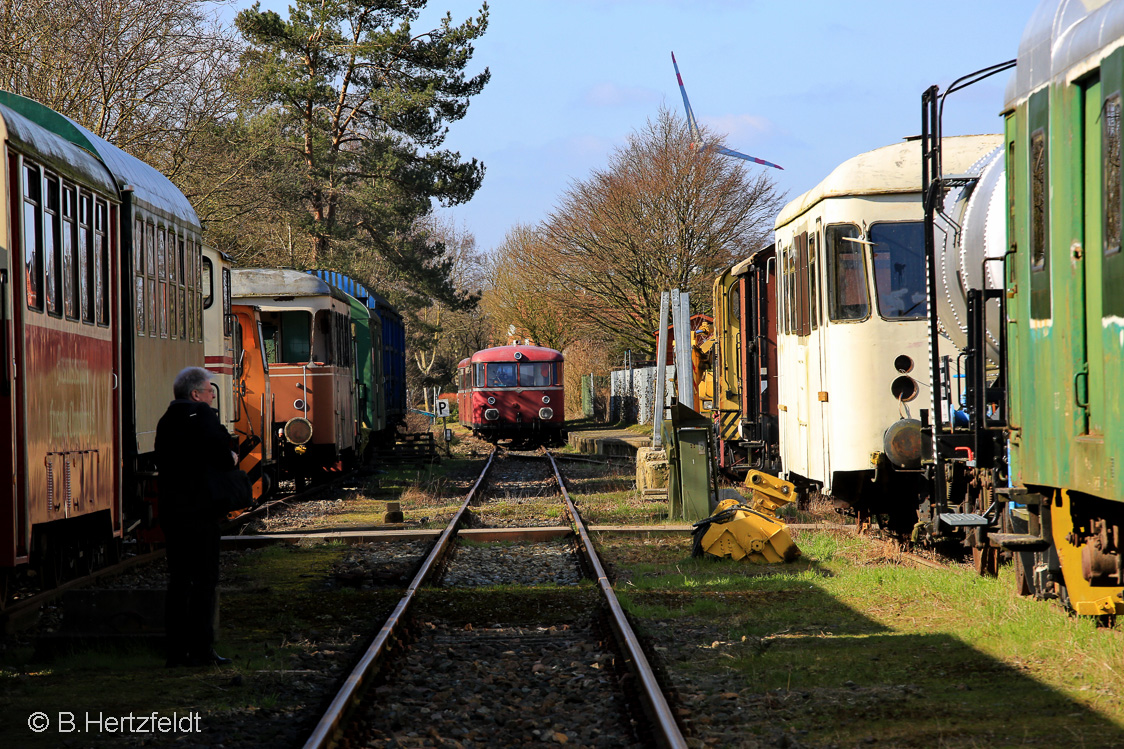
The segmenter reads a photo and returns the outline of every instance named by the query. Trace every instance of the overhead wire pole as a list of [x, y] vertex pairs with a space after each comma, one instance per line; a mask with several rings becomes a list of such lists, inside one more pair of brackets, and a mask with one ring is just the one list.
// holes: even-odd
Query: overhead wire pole
[[693, 372], [691, 364], [690, 325], [690, 316], [689, 293], [683, 292], [679, 296], [674, 325], [676, 357], [676, 374], [678, 386], [678, 402], [690, 408], [694, 408], [694, 391]]
[[662, 425], [664, 414], [667, 344], [667, 337], [666, 332], [668, 324], [669, 300], [669, 292], [662, 292], [661, 297], [657, 346], [656, 380], [655, 387], [652, 447], [659, 448], [662, 444]]

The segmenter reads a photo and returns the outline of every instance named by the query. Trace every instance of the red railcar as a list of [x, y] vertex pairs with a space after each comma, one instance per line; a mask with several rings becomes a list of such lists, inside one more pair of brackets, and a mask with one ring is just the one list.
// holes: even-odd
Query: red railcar
[[159, 172], [41, 104], [0, 91], [0, 184], [7, 205], [0, 213], [0, 382], [0, 463], [7, 464], [12, 480], [0, 488], [0, 585], [30, 564], [47, 580], [71, 575], [116, 553], [117, 540], [130, 530], [152, 525], [142, 487], [151, 474], [155, 424], [171, 397], [171, 380], [182, 367], [202, 361], [203, 351], [199, 280], [202, 228], [188, 200]]
[[518, 445], [562, 445], [565, 440], [565, 416], [563, 382], [563, 355], [558, 351], [543, 347], [524, 345], [512, 345], [484, 349], [458, 364], [458, 407], [460, 423], [490, 442], [509, 440]]

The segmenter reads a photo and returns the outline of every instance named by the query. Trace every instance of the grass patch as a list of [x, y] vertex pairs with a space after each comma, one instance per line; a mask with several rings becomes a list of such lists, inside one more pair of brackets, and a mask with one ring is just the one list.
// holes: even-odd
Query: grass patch
[[782, 725], [806, 744], [856, 746], [874, 738], [888, 746], [1124, 746], [1124, 707], [1117, 698], [1124, 688], [1124, 633], [1096, 628], [1091, 620], [1067, 617], [1056, 605], [1016, 597], [1012, 569], [1003, 568], [998, 579], [979, 578], [967, 567], [940, 570], [902, 565], [894, 547], [843, 532], [801, 532], [795, 535], [804, 557], [795, 565], [767, 567], [745, 563], [691, 559], [689, 539], [666, 539], [648, 545], [611, 537], [598, 539], [600, 553], [615, 573], [617, 595], [652, 643], [686, 704], [707, 704], [706, 714], [714, 714], [713, 701], [735, 697], [739, 725]]

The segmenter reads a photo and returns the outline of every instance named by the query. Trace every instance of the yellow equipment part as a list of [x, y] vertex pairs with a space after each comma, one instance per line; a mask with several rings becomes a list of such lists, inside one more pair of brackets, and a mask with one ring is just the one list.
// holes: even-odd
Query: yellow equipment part
[[750, 469], [745, 480], [745, 486], [753, 490], [753, 509], [764, 514], [775, 517], [776, 510], [793, 501], [796, 497], [795, 486], [791, 483], [765, 473]]
[[732, 557], [735, 561], [744, 559], [757, 563], [778, 563], [794, 561], [801, 553], [787, 532], [787, 525], [776, 518], [775, 510], [791, 501], [795, 496], [794, 486], [790, 483], [757, 471], [749, 471], [745, 484], [753, 489], [752, 505], [733, 499], [724, 500], [718, 504], [700, 544], [704, 553], [719, 557]]

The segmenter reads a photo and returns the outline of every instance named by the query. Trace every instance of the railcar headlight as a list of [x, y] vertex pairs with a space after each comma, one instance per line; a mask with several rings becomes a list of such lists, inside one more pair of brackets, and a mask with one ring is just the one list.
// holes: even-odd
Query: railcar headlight
[[548, 407], [543, 407], [545, 408], [540, 409], [539, 414], [540, 419], [547, 420], [552, 419], [554, 414], [553, 409]]
[[303, 445], [309, 442], [311, 438], [313, 429], [310, 421], [302, 417], [295, 417], [286, 422], [283, 428], [283, 434], [286, 440], [295, 445]]
[[304, 400], [299, 398], [294, 401], [293, 406], [294, 409], [300, 411], [304, 411], [306, 404]]
[[545, 395], [541, 399], [543, 404], [549, 404], [550, 402], [550, 397]]
[[490, 420], [498, 420], [499, 417], [499, 413], [498, 409], [486, 409], [484, 413], [485, 419]]
[[890, 426], [884, 433], [884, 451], [888, 459], [897, 467], [911, 469], [920, 467], [922, 448], [921, 421], [912, 419], [901, 419]]
[[904, 374], [909, 372], [913, 369], [914, 363], [912, 359], [908, 356], [903, 354], [895, 358], [894, 365], [896, 370], [900, 373]]
[[486, 402], [490, 405], [494, 405], [495, 403], [495, 398], [493, 397], [488, 397]]

